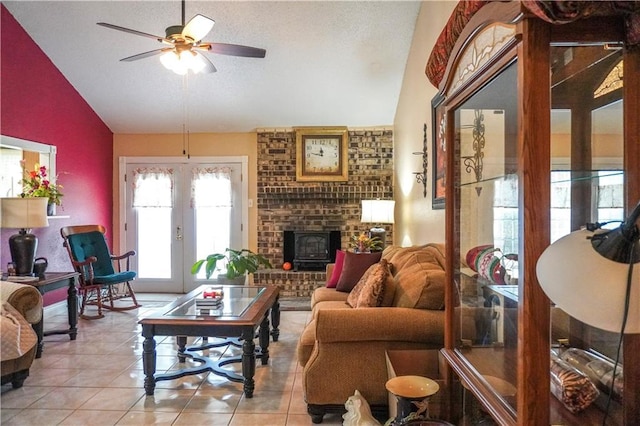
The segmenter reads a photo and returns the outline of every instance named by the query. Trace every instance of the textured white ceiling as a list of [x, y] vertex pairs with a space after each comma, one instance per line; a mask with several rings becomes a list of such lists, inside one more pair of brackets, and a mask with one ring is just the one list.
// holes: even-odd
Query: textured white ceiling
[[213, 74], [189, 76], [188, 80], [165, 69], [156, 56], [133, 62], [119, 62], [121, 58], [162, 47], [153, 40], [98, 26], [96, 22], [105, 22], [161, 36], [167, 26], [181, 24], [181, 5], [178, 0], [164, 1], [33, 1], [3, 2], [12, 14], [114, 133], [182, 133], [184, 123], [190, 132], [243, 132], [275, 127], [344, 125], [352, 127], [384, 126], [392, 124], [420, 3], [404, 1], [290, 1], [186, 1], [186, 20], [199, 13], [214, 19], [217, 24], [204, 40], [253, 46], [267, 49], [266, 59], [258, 59], [206, 54], [219, 71]]

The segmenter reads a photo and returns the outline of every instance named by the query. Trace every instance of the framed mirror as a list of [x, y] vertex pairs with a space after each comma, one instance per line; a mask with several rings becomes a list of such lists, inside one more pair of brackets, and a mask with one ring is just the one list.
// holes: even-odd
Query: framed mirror
[[20, 182], [23, 178], [23, 172], [20, 161], [25, 160], [25, 170], [33, 170], [36, 164], [47, 167], [48, 173], [52, 181], [55, 181], [56, 171], [56, 146], [16, 138], [2, 135], [0, 141], [0, 196], [5, 197], [14, 197], [19, 196], [22, 191], [22, 186]]

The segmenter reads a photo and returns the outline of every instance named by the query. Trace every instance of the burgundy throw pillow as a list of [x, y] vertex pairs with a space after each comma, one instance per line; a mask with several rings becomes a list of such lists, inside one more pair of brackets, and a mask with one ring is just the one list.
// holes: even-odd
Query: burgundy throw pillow
[[336, 288], [338, 281], [343, 269], [345, 254], [345, 252], [341, 250], [337, 250], [336, 253], [335, 264], [330, 279], [327, 281], [326, 286], [328, 288]]
[[378, 262], [381, 258], [382, 252], [366, 253], [359, 253], [345, 252], [344, 262], [342, 272], [336, 286], [336, 291], [349, 292], [352, 290], [369, 267]]

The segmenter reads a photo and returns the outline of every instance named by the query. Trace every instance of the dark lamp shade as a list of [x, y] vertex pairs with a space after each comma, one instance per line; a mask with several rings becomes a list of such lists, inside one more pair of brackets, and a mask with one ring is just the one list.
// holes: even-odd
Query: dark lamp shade
[[47, 207], [48, 199], [45, 197], [19, 198], [0, 198], [0, 225], [2, 228], [25, 229], [29, 229], [49, 226], [47, 215]]
[[[537, 262], [537, 276], [542, 289], [555, 305], [580, 321], [598, 328], [616, 333], [621, 331], [624, 312], [629, 265], [605, 258], [593, 248], [590, 238], [595, 233], [585, 230], [581, 230], [572, 233], [556, 241], [545, 250]], [[632, 334], [640, 333], [640, 262], [634, 264], [630, 296], [630, 303], [625, 333]]]

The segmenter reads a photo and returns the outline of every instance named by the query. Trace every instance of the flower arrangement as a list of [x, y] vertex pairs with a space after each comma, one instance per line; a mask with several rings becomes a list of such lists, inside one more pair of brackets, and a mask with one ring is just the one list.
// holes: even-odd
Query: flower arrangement
[[60, 190], [62, 189], [62, 185], [52, 183], [48, 177], [46, 166], [35, 165], [34, 170], [27, 172], [24, 166], [24, 161], [21, 161], [24, 172], [24, 177], [21, 182], [23, 187], [22, 197], [44, 197], [48, 198], [48, 203], [51, 204], [60, 205], [63, 194]]
[[369, 237], [366, 233], [361, 233], [361, 234], [353, 236], [350, 246], [357, 252], [368, 252], [376, 250], [382, 248], [382, 241], [377, 237]]

